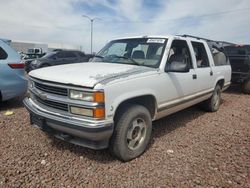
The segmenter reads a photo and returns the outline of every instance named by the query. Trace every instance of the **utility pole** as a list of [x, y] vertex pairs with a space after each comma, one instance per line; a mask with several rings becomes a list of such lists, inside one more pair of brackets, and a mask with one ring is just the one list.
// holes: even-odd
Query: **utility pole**
[[82, 17], [86, 18], [90, 21], [91, 25], [91, 55], [93, 52], [93, 24], [95, 20], [101, 20], [101, 19], [96, 17], [92, 18], [86, 15], [82, 15]]

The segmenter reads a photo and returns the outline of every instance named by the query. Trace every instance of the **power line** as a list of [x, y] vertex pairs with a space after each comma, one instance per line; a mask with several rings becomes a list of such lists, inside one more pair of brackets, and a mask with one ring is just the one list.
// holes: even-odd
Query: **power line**
[[162, 20], [158, 19], [144, 20], [130, 21], [132, 20], [124, 21], [107, 21], [103, 20], [102, 22], [109, 23], [138, 23], [142, 23], [155, 22], [153, 23], [160, 22], [165, 22], [174, 21], [190, 19], [197, 18], [209, 17], [219, 15], [228, 14], [237, 12], [250, 10], [250, 7], [246, 8], [238, 9], [223, 11], [219, 12], [215, 12], [207, 14], [205, 14], [194, 16], [196, 15], [192, 16], [188, 16], [180, 18], [166, 19]]

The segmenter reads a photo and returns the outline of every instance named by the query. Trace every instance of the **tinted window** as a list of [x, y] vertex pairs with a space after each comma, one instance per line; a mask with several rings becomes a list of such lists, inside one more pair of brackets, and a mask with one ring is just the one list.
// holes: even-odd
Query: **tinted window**
[[8, 59], [7, 58], [8, 56], [6, 52], [0, 47], [0, 60]]
[[247, 47], [243, 46], [226, 46], [225, 49], [227, 53], [229, 56], [232, 55], [245, 55], [249, 54]]
[[192, 64], [190, 52], [186, 41], [184, 40], [174, 40], [172, 43], [169, 55], [169, 58], [167, 59], [173, 58], [180, 57], [184, 58], [187, 63], [189, 64], [190, 68], [193, 68], [193, 65]]
[[60, 58], [72, 58], [76, 57], [75, 53], [73, 52], [67, 51], [63, 51], [65, 52], [58, 52], [57, 57]]
[[86, 55], [82, 52], [78, 52], [78, 55], [81, 57], [85, 57]]
[[41, 58], [48, 58], [48, 59], [52, 58], [56, 56], [56, 52], [50, 52], [46, 54]]
[[73, 52], [64, 52], [66, 58], [75, 58], [76, 56], [77, 55]]
[[206, 50], [203, 43], [196, 42], [192, 42], [192, 44], [195, 54], [197, 66], [199, 68], [209, 67], [209, 62]]

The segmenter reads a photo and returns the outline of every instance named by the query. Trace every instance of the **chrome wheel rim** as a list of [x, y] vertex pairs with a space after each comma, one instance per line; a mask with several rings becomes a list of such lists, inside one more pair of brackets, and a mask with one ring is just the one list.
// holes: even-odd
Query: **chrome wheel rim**
[[216, 106], [216, 109], [219, 105], [220, 101], [220, 94], [219, 90], [217, 90], [214, 95], [214, 101], [213, 104], [215, 108]]
[[141, 118], [137, 118], [133, 120], [127, 133], [127, 145], [129, 149], [134, 150], [140, 147], [144, 141], [146, 136], [146, 125], [145, 121]]

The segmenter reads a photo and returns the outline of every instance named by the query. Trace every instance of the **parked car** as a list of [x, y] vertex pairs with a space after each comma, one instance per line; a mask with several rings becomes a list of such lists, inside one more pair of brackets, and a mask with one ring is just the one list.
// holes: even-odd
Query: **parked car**
[[50, 66], [67, 64], [83, 62], [88, 62], [91, 57], [93, 57], [93, 55], [88, 55], [83, 52], [79, 51], [63, 50], [55, 50], [57, 51], [50, 52], [45, 55], [42, 57], [34, 60], [29, 64], [27, 64], [26, 69], [27, 72], [36, 69]]
[[25, 65], [25, 71], [28, 72], [30, 71], [30, 66], [31, 62], [35, 60], [36, 59], [41, 58], [45, 55], [47, 54], [45, 53], [41, 53], [43, 54], [25, 54], [25, 57], [22, 58], [22, 61]]
[[[124, 161], [128, 161], [141, 155], [146, 149], [150, 141], [153, 121], [203, 101], [203, 106], [207, 111], [214, 112], [218, 110], [221, 102], [221, 92], [229, 86], [231, 78], [231, 66], [225, 57], [223, 63], [214, 62], [212, 50], [205, 41], [190, 37], [170, 36], [149, 37], [119, 39], [110, 42], [93, 58], [93, 62], [46, 68], [30, 72], [29, 96], [24, 99], [24, 103], [30, 114], [31, 123], [60, 139], [79, 145], [95, 149], [110, 148], [112, 154]], [[223, 58], [215, 58], [221, 62]]]
[[4, 41], [0, 40], [0, 101], [4, 101], [19, 96], [23, 94], [27, 91], [27, 80], [24, 73], [24, 65], [21, 61], [19, 54], [6, 43]]
[[250, 45], [229, 45], [231, 46], [226, 46], [225, 49], [229, 57], [232, 68], [232, 83], [239, 84], [242, 86], [243, 93], [250, 94]]

